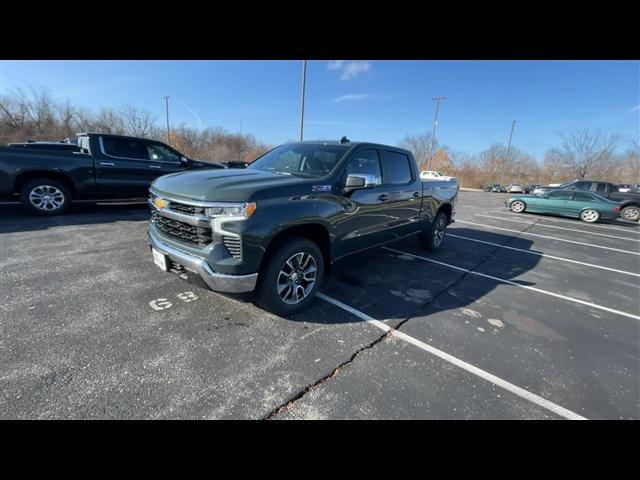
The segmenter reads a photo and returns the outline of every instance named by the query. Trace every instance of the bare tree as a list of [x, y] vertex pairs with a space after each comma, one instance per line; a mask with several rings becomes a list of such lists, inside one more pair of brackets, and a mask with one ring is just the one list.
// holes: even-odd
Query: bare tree
[[[407, 135], [399, 144], [400, 147], [411, 151], [413, 154], [418, 164], [419, 170], [426, 170], [428, 161], [427, 157], [431, 140], [431, 133], [428, 132], [416, 135]], [[437, 151], [439, 147], [436, 139], [433, 146], [433, 152]]]
[[606, 169], [614, 157], [615, 151], [622, 142], [622, 136], [615, 134], [607, 134], [599, 130], [594, 131], [586, 130], [581, 130], [565, 135], [561, 135], [562, 140], [561, 149], [561, 156], [568, 169], [569, 173], [575, 178], [579, 179], [583, 179], [589, 174]]

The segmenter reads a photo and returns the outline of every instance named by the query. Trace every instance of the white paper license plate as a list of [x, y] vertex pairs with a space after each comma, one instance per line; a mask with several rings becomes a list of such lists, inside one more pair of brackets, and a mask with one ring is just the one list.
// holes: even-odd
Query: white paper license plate
[[152, 248], [154, 263], [162, 269], [162, 270], [167, 271], [167, 267], [166, 256], [160, 252]]

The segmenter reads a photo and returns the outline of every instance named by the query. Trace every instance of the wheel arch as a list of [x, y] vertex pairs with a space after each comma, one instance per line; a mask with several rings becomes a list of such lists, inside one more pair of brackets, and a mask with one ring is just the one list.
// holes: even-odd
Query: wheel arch
[[264, 259], [272, 251], [288, 239], [288, 238], [299, 237], [305, 238], [315, 243], [319, 247], [323, 257], [325, 272], [329, 270], [331, 263], [331, 241], [329, 232], [326, 226], [320, 223], [307, 223], [289, 226], [278, 232], [271, 238], [266, 246], [261, 267], [264, 265]]
[[77, 191], [71, 178], [63, 173], [46, 170], [35, 170], [24, 172], [17, 176], [14, 182], [13, 191], [15, 193], [20, 193], [25, 184], [33, 180], [41, 178], [55, 180], [65, 185], [70, 191], [73, 197], [77, 195]]

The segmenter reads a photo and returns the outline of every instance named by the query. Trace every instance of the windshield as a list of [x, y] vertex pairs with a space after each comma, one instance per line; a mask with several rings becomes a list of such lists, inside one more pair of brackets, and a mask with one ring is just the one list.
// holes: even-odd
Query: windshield
[[350, 147], [342, 145], [312, 144], [294, 143], [296, 144], [285, 144], [275, 148], [250, 164], [247, 168], [279, 174], [306, 177], [319, 177], [324, 176], [331, 172]]

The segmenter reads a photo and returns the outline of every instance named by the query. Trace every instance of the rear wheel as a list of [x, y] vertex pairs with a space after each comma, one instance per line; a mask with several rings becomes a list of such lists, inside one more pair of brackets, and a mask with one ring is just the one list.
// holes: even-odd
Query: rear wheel
[[60, 214], [68, 210], [72, 199], [70, 190], [62, 183], [53, 179], [41, 178], [27, 182], [22, 188], [20, 192], [20, 200], [22, 205], [28, 210], [39, 215], [53, 215]]
[[260, 274], [256, 291], [256, 300], [261, 307], [277, 315], [286, 316], [294, 314], [306, 308], [313, 300], [323, 279], [324, 269], [324, 261], [322, 253], [315, 243], [305, 238], [294, 237], [280, 243], [270, 253], [270, 257]]
[[587, 210], [583, 210], [580, 214], [580, 219], [585, 222], [590, 223], [594, 223], [598, 221], [600, 217], [600, 215], [598, 211], [591, 209], [585, 209]]
[[621, 217], [626, 220], [635, 221], [636, 221], [640, 220], [640, 207], [636, 206], [628, 206], [624, 208], [623, 208], [621, 212]]
[[515, 213], [520, 213], [524, 212], [526, 208], [526, 204], [522, 201], [518, 200], [514, 201], [510, 204], [510, 210], [514, 212]]
[[444, 212], [440, 212], [436, 215], [435, 219], [430, 228], [426, 229], [419, 234], [419, 240], [422, 248], [428, 251], [435, 251], [439, 249], [444, 239], [446, 232], [446, 228], [448, 224], [448, 220], [447, 216]]

